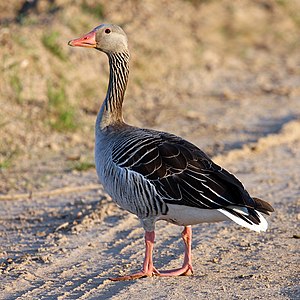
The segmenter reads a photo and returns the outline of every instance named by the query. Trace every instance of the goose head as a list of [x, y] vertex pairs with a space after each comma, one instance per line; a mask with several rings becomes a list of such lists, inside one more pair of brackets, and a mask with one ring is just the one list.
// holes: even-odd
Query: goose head
[[111, 24], [101, 24], [88, 33], [79, 38], [68, 41], [68, 45], [72, 46], [92, 48], [99, 50], [108, 54], [113, 53], [127, 52], [128, 48], [127, 37], [125, 33], [119, 26]]

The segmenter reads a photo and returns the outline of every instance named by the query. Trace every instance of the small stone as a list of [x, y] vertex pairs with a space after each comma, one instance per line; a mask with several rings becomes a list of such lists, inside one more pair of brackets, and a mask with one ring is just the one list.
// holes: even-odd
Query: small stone
[[237, 277], [243, 279], [246, 278], [251, 278], [255, 276], [252, 274], [242, 274]]
[[60, 147], [57, 143], [53, 142], [52, 142], [48, 145], [49, 147], [49, 148], [55, 152], [59, 152], [60, 148]]
[[25, 59], [21, 61], [20, 66], [23, 70], [24, 69], [29, 65], [29, 60], [27, 59]]
[[48, 249], [44, 247], [40, 247], [39, 249], [38, 247], [38, 252], [46, 252], [47, 250]]
[[33, 274], [28, 272], [24, 272], [22, 275], [24, 278], [31, 281], [36, 279], [36, 276]]
[[46, 233], [42, 231], [43, 232], [38, 231], [36, 234], [37, 237], [42, 237], [46, 236]]
[[83, 214], [83, 212], [81, 211], [79, 211], [76, 216], [76, 218], [81, 218]]
[[66, 158], [67, 160], [72, 161], [76, 161], [80, 160], [81, 157], [80, 154], [70, 154], [72, 155], [68, 155]]
[[51, 262], [50, 256], [46, 255], [42, 255], [44, 256], [40, 256], [39, 258], [42, 262], [47, 264]]
[[68, 227], [69, 223], [70, 222], [66, 222], [62, 224], [55, 229], [55, 231], [60, 231], [58, 230], [66, 229]]

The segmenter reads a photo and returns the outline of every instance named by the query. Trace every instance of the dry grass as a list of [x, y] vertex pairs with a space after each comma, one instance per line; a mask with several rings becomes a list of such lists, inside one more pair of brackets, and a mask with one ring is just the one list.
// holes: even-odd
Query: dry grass
[[[227, 0], [221, 1], [188, 1], [178, 0], [166, 3], [131, 1], [72, 1], [62, 0], [53, 2], [40, 0], [36, 8], [31, 10], [18, 19], [17, 12], [21, 9], [20, 1], [10, 1], [9, 5], [1, 4], [1, 22], [0, 39], [2, 46], [0, 50], [1, 63], [0, 84], [1, 91], [0, 132], [1, 136], [0, 153], [0, 169], [13, 166], [17, 158], [28, 157], [28, 153], [39, 153], [58, 139], [62, 148], [87, 146], [92, 148], [94, 119], [106, 89], [108, 74], [106, 58], [95, 51], [88, 51], [84, 49], [72, 49], [67, 46], [67, 40], [80, 35], [102, 22], [118, 23], [124, 27], [129, 36], [132, 59], [132, 70], [125, 108], [126, 120], [140, 126], [160, 127], [175, 114], [181, 114], [181, 118], [190, 118], [191, 99], [198, 101], [205, 101], [207, 96], [222, 98], [226, 92], [213, 89], [201, 90], [204, 84], [198, 80], [205, 80], [205, 76], [217, 76], [221, 69], [247, 69], [248, 73], [275, 74], [280, 67], [286, 72], [297, 72], [300, 22], [300, 6], [298, 1], [244, 1], [234, 2]], [[181, 107], [182, 101], [174, 101], [179, 95], [182, 100], [186, 98], [185, 109]], [[198, 116], [202, 118], [200, 108]], [[76, 139], [71, 138], [76, 133]], [[199, 78], [200, 72], [204, 77]], [[145, 115], [141, 120], [140, 114]]]

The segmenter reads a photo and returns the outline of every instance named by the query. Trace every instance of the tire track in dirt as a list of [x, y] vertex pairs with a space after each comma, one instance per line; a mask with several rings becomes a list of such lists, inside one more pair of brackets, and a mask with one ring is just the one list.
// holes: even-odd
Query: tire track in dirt
[[263, 137], [258, 139], [257, 141], [252, 143], [246, 144], [240, 149], [234, 149], [230, 151], [226, 154], [216, 155], [213, 159], [216, 163], [223, 164], [235, 160], [242, 159], [254, 153], [257, 153], [268, 150], [269, 148], [293, 142], [300, 139], [300, 120], [294, 120], [288, 122], [284, 124], [279, 132], [274, 134], [269, 134]]
[[[86, 299], [95, 293], [102, 299], [115, 295], [121, 290], [123, 285], [128, 287], [128, 283], [121, 284], [112, 282], [107, 278], [110, 276], [116, 276], [127, 273], [136, 271], [141, 268], [144, 251], [144, 245], [143, 230], [141, 229], [137, 220], [133, 215], [127, 214], [125, 218], [116, 223], [114, 227], [108, 229], [105, 234], [100, 233], [101, 238], [107, 239], [111, 240], [106, 249], [97, 254], [96, 256], [88, 261], [88, 264], [94, 264], [100, 266], [93, 268], [94, 272], [86, 272], [85, 277], [75, 281], [71, 274], [62, 281], [54, 282], [50, 285], [47, 283], [32, 290], [27, 294], [22, 294], [20, 298], [28, 298], [44, 296], [44, 291], [55, 290], [55, 296], [59, 299]], [[158, 239], [156, 246], [157, 249], [164, 249], [167, 244], [172, 245], [177, 238], [172, 235], [166, 240]], [[67, 266], [64, 261], [64, 268], [68, 268], [73, 262], [76, 263], [78, 254], [73, 251], [72, 256], [75, 260], [69, 261]], [[165, 223], [157, 231], [157, 236], [164, 236], [165, 226], [172, 226]], [[111, 263], [105, 263], [105, 255], [110, 255]], [[56, 266], [53, 266], [48, 272], [52, 274]], [[62, 262], [58, 260], [57, 264], [61, 269]], [[80, 252], [84, 252], [85, 248], [81, 248]], [[85, 265], [85, 261], [81, 261], [81, 265]], [[55, 276], [60, 277], [59, 271]], [[114, 259], [111, 259], [112, 254]], [[123, 271], [120, 273], [120, 268]]]
[[[69, 236], [69, 245], [65, 245], [69, 250], [63, 254], [55, 256], [54, 260], [50, 265], [38, 267], [32, 275], [36, 278], [48, 278], [48, 280], [36, 280], [33, 287], [25, 287], [25, 289], [14, 295], [15, 299], [32, 299], [44, 297], [57, 297], [60, 299], [75, 299], [85, 298], [89, 295], [89, 291], [100, 291], [103, 295], [107, 293], [113, 294], [119, 291], [120, 286], [111, 282], [108, 277], [114, 275], [118, 275], [124, 261], [126, 271], [131, 271], [131, 264], [141, 267], [144, 250], [143, 231], [140, 227], [136, 218], [132, 215], [126, 214], [125, 218], [122, 218], [111, 227], [105, 226], [102, 231], [100, 227], [86, 232], [82, 231], [80, 241], [80, 247], [76, 248], [72, 243], [73, 236]], [[90, 240], [94, 240], [99, 238], [100, 235], [102, 241], [112, 241], [106, 244], [106, 248], [95, 255], [90, 252], [96, 249], [89, 249], [88, 245]], [[76, 269], [82, 269], [87, 266], [94, 265], [90, 269], [84, 271], [84, 277], [75, 277]], [[106, 263], [106, 255], [109, 255], [109, 259], [113, 263]], [[120, 215], [119, 211], [117, 215], [111, 214], [107, 219]], [[109, 282], [109, 292], [105, 287]], [[140, 262], [136, 262], [138, 256]], [[113, 205], [108, 202], [108, 206]], [[113, 261], [110, 256], [114, 256]], [[139, 227], [132, 229], [135, 226]]]
[[[112, 268], [111, 264], [106, 264], [105, 257], [100, 255], [95, 258], [91, 253], [94, 249], [89, 246], [89, 242], [97, 239], [100, 234], [101, 236], [101, 241], [106, 240], [113, 239], [121, 226], [123, 228], [126, 223], [121, 221], [118, 225], [110, 228], [105, 228], [105, 230], [97, 230], [98, 228], [84, 232], [80, 235], [80, 239], [73, 243], [74, 236], [69, 236], [67, 247], [68, 251], [60, 256], [56, 256], [54, 261], [49, 265], [38, 268], [35, 272], [35, 277], [50, 278], [50, 281], [40, 282], [35, 287], [23, 292], [16, 296], [21, 299], [30, 299], [47, 295], [49, 296], [49, 291], [55, 291], [55, 295], [50, 295], [56, 297], [66, 295], [71, 295], [73, 290], [75, 290], [85, 285], [95, 278], [98, 278], [99, 272], [104, 276], [107, 272], [106, 270], [101, 273], [101, 269], [108, 270]], [[77, 269], [83, 269], [84, 278], [73, 276]], [[69, 273], [66, 271], [74, 269], [74, 272]], [[95, 266], [99, 266], [99, 268], [95, 268]], [[130, 226], [130, 221], [128, 225]]]

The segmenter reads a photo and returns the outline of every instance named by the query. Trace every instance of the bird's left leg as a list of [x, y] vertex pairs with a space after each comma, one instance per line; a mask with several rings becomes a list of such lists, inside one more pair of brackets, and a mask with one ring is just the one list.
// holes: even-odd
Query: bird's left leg
[[192, 230], [191, 226], [185, 226], [183, 231], [182, 232], [182, 237], [184, 242], [185, 248], [185, 253], [183, 266], [181, 268], [167, 271], [160, 271], [158, 275], [161, 276], [173, 276], [188, 275], [192, 275], [193, 273], [192, 261], [191, 248], [192, 234]]

